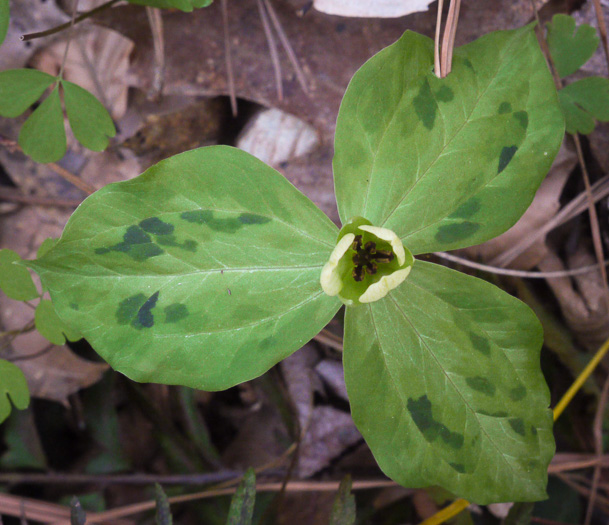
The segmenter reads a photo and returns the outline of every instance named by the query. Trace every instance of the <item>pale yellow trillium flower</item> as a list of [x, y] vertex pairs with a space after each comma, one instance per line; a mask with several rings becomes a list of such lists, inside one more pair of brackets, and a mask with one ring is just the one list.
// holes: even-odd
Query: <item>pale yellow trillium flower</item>
[[345, 305], [353, 305], [373, 302], [383, 298], [393, 289], [400, 285], [408, 276], [414, 263], [414, 257], [403, 245], [398, 236], [391, 230], [371, 225], [368, 221], [362, 218], [355, 218], [347, 222], [339, 234], [338, 242], [321, 272], [320, 281], [323, 291], [330, 296], [338, 296]]

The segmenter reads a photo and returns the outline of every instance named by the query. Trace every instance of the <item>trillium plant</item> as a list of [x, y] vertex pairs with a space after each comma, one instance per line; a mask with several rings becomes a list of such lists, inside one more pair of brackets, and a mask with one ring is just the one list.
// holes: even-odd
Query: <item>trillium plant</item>
[[549, 393], [540, 369], [541, 325], [526, 305], [487, 282], [414, 257], [479, 244], [505, 231], [522, 215], [551, 164], [564, 134], [564, 123], [553, 82], [531, 26], [517, 30], [494, 32], [454, 51], [452, 72], [442, 80], [433, 73], [433, 41], [412, 31], [368, 61], [354, 76], [344, 96], [337, 122], [333, 167], [341, 230], [277, 171], [241, 150], [220, 146], [196, 149], [162, 161], [137, 178], [107, 186], [85, 200], [73, 214], [57, 244], [28, 266], [39, 274], [63, 322], [86, 339], [117, 370], [137, 381], [184, 385], [205, 390], [221, 390], [259, 376], [314, 337], [345, 304], [343, 367], [354, 420], [383, 470], [390, 478], [408, 487], [440, 486], [475, 503], [544, 499], [548, 464], [554, 452]]

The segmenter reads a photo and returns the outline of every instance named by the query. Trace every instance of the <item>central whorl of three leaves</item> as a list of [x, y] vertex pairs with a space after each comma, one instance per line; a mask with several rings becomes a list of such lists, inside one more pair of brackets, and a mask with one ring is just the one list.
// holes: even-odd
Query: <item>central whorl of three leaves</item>
[[[207, 390], [221, 389], [258, 376], [314, 336], [335, 314], [341, 303], [321, 291], [319, 276], [336, 243], [338, 229], [325, 215], [275, 171], [244, 152], [221, 146], [190, 151], [162, 162], [132, 181], [109, 185], [85, 201], [70, 220], [59, 243], [32, 266], [49, 289], [60, 315], [75, 326], [113, 367], [136, 380], [186, 385]], [[564, 126], [553, 85], [531, 28], [492, 34], [455, 51], [453, 72], [443, 81], [434, 77], [432, 41], [411, 32], [367, 62], [355, 75], [344, 98], [337, 125], [334, 167], [337, 197], [342, 223], [356, 215], [395, 232], [413, 254], [468, 246], [496, 236], [513, 224], [526, 209], [559, 147]], [[344, 365], [353, 416], [383, 470], [395, 480], [410, 487], [435, 484], [478, 502], [540, 499], [545, 494], [546, 466], [553, 453], [548, 393], [539, 368], [540, 325], [526, 306], [490, 284], [432, 264], [416, 261], [406, 281], [379, 301], [346, 309]]]

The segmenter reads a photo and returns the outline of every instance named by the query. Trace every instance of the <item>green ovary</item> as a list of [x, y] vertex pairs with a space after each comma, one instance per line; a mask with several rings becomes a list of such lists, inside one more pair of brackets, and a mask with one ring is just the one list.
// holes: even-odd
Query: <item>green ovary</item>
[[344, 225], [339, 234], [336, 247], [322, 270], [320, 281], [323, 291], [331, 296], [337, 295], [346, 306], [377, 301], [405, 280], [415, 262], [413, 256], [404, 246], [395, 233], [390, 230], [373, 226], [364, 218], [356, 217], [351, 219]]

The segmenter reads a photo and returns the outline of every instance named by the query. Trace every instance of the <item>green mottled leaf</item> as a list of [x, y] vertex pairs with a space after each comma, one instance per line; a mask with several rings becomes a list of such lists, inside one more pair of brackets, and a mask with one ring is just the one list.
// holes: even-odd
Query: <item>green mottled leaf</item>
[[598, 77], [588, 77], [572, 83], [560, 90], [559, 97], [566, 120], [566, 128], [569, 133], [575, 133], [590, 134], [594, 129], [596, 120], [604, 122], [609, 121], [609, 79]]
[[334, 164], [335, 184], [340, 215], [343, 222], [354, 216], [363, 216], [375, 225], [394, 230], [413, 254], [464, 247], [480, 243], [501, 233], [514, 224], [528, 206], [560, 146], [564, 132], [564, 123], [553, 82], [531, 26], [519, 30], [494, 32], [454, 51], [452, 72], [443, 80], [433, 74], [433, 42], [429, 38], [410, 32], [368, 61], [352, 78], [340, 108], [337, 124]]
[[39, 99], [47, 88], [58, 79], [46, 73], [32, 69], [14, 69], [0, 72], [0, 115], [6, 117], [14, 118], [20, 115]]
[[143, 5], [160, 8], [174, 8], [189, 12], [193, 10], [193, 8], [207, 7], [211, 4], [213, 0], [128, 0], [131, 4]]
[[21, 257], [14, 251], [7, 249], [0, 249], [0, 289], [9, 297], [16, 300], [27, 301], [38, 297], [38, 292], [29, 271], [23, 266], [17, 263], [22, 261]]
[[595, 28], [587, 24], [582, 24], [576, 28], [576, 22], [573, 17], [563, 14], [555, 14], [551, 23], [547, 23], [547, 42], [554, 65], [558, 74], [561, 78], [573, 74], [585, 64], [592, 56], [596, 50], [600, 41]]
[[10, 11], [9, 0], [0, 0], [0, 46], [4, 41], [8, 31], [10, 16]]
[[75, 330], [71, 328], [62, 321], [57, 314], [54, 306], [52, 302], [48, 300], [42, 300], [35, 309], [35, 326], [39, 333], [49, 341], [56, 345], [61, 345], [65, 343], [66, 339], [70, 341], [77, 341], [83, 337]]
[[207, 390], [223, 389], [260, 375], [304, 344], [326, 324], [338, 309], [341, 302], [324, 294], [319, 283], [320, 271], [333, 249], [338, 231], [329, 219], [281, 175], [244, 151], [218, 146], [190, 151], [158, 163], [136, 179], [109, 185], [85, 200], [71, 217], [58, 244], [31, 265], [48, 288], [59, 315], [77, 329], [114, 368], [135, 380], [184, 385]]
[[21, 370], [14, 364], [6, 360], [0, 359], [0, 423], [4, 421], [10, 413], [12, 408], [11, 403], [18, 409], [24, 410], [29, 405], [30, 397], [29, 391], [25, 377]]
[[108, 145], [108, 137], [115, 137], [116, 131], [112, 119], [103, 105], [88, 91], [73, 83], [63, 80], [61, 81], [64, 92], [64, 103], [71, 128], [77, 140], [88, 149], [95, 151], [103, 151]]
[[540, 324], [527, 306], [489, 283], [434, 264], [417, 261], [408, 279], [381, 301], [346, 310], [344, 361], [346, 381], [353, 418], [384, 472], [391, 478], [408, 487], [440, 486], [459, 496], [480, 504], [510, 501], [531, 501], [546, 498], [547, 467], [554, 453], [549, 393], [540, 369], [539, 357], [543, 336]]
[[37, 162], [42, 163], [54, 162], [62, 158], [66, 150], [66, 140], [63, 115], [57, 86], [50, 94], [28, 118], [21, 129], [18, 141], [24, 152]]
[[334, 502], [330, 519], [330, 525], [354, 525], [356, 518], [356, 509], [355, 498], [353, 494], [351, 494], [351, 485], [352, 487], [351, 477], [348, 475], [343, 478], [340, 484], [337, 496]]
[[160, 484], [156, 483], [155, 486], [155, 498], [156, 504], [155, 525], [172, 525], [173, 521], [172, 517], [169, 503], [167, 497]]
[[253, 469], [249, 468], [244, 475], [243, 479], [239, 485], [231, 501], [227, 523], [227, 525], [251, 525], [253, 514], [256, 494], [255, 473]]

